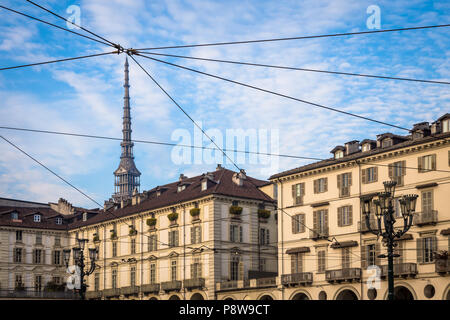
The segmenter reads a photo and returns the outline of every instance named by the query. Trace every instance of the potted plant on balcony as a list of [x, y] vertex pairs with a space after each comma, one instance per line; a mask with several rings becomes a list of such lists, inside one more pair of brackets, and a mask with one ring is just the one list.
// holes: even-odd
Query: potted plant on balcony
[[440, 250], [442, 251], [434, 252], [435, 265], [436, 267], [436, 272], [447, 272], [448, 266], [448, 251], [444, 250]]
[[138, 231], [136, 230], [134, 226], [130, 226], [129, 233], [130, 237], [131, 236], [137, 235]]
[[94, 233], [93, 238], [93, 242], [95, 243], [100, 241], [99, 235], [96, 233]]
[[235, 205], [231, 205], [229, 209], [229, 213], [233, 216], [238, 216], [242, 213], [243, 209], [242, 207]]
[[151, 230], [154, 230], [157, 222], [157, 219], [155, 218], [150, 218], [146, 220], [147, 225], [149, 226]]
[[269, 210], [263, 209], [258, 209], [258, 217], [259, 217], [261, 222], [267, 222], [267, 220], [270, 216], [271, 212]]
[[176, 212], [171, 212], [173, 213], [168, 214], [168, 218], [171, 224], [172, 225], [176, 224], [176, 220], [178, 219], [178, 213]]
[[110, 229], [111, 235], [111, 239], [117, 239], [117, 234], [116, 230], [112, 229], [111, 231]]
[[201, 208], [193, 208], [190, 210], [190, 214], [193, 218], [195, 220], [199, 219], [200, 209]]

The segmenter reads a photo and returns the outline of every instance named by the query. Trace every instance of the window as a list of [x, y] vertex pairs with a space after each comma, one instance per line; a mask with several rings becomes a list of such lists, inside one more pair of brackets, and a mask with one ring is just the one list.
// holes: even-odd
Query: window
[[38, 292], [42, 291], [42, 276], [40, 275], [36, 275], [35, 278], [35, 291]]
[[134, 266], [133, 265], [130, 269], [130, 286], [134, 287], [136, 284], [136, 267]]
[[302, 273], [304, 269], [304, 254], [302, 253], [297, 253], [295, 254], [291, 254], [291, 274]]
[[335, 159], [339, 159], [344, 157], [344, 152], [341, 150], [339, 150], [335, 152]]
[[423, 191], [421, 194], [422, 214], [431, 214], [433, 210], [433, 191], [431, 190], [427, 190], [429, 191]]
[[264, 258], [260, 258], [259, 261], [259, 271], [265, 272], [266, 270], [266, 259]]
[[292, 194], [294, 202], [294, 205], [299, 205], [303, 204], [303, 197], [305, 193], [305, 183], [300, 183], [292, 186]]
[[61, 244], [61, 238], [59, 236], [55, 236], [54, 241], [54, 245], [56, 246], [60, 246]]
[[41, 215], [37, 214], [35, 214], [34, 217], [34, 222], [41, 222]]
[[394, 209], [394, 217], [397, 218], [401, 218], [402, 216], [400, 204], [400, 198], [395, 198], [393, 203]]
[[362, 145], [362, 152], [365, 152], [370, 151], [370, 147], [371, 147], [370, 143], [366, 143]]
[[342, 269], [350, 268], [351, 264], [350, 253], [350, 248], [342, 248]]
[[384, 148], [389, 147], [393, 145], [393, 140], [390, 138], [386, 138], [382, 140], [382, 148]]
[[171, 281], [176, 281], [177, 279], [177, 260], [171, 260]]
[[83, 221], [87, 221], [87, 212], [84, 212], [82, 218]]
[[132, 238], [134, 239], [131, 239], [131, 244], [130, 242], [131, 246], [131, 254], [135, 254], [136, 252], [136, 239]]
[[191, 265], [191, 279], [197, 279], [202, 277], [202, 269], [201, 258], [200, 256], [197, 256], [193, 257], [193, 262]]
[[22, 257], [23, 249], [21, 248], [15, 248], [14, 253], [14, 262], [17, 263], [21, 263], [22, 261]]
[[38, 232], [36, 233], [35, 244], [38, 245], [42, 245], [42, 232]]
[[352, 174], [350, 173], [345, 173], [337, 176], [337, 186], [339, 190], [339, 196], [342, 197], [349, 196], [350, 194], [350, 187], [352, 184]]
[[53, 254], [53, 264], [56, 265], [61, 265], [61, 251], [54, 251]]
[[12, 212], [11, 215], [11, 219], [14, 220], [18, 220], [18, 212]]
[[64, 220], [60, 217], [56, 218], [56, 223], [57, 225], [61, 225], [63, 221]]
[[15, 288], [16, 290], [21, 289], [25, 286], [23, 284], [23, 279], [21, 274], [16, 274], [15, 277]]
[[327, 178], [319, 178], [321, 179], [314, 180], [314, 193], [322, 193], [327, 191]]
[[98, 272], [94, 274], [94, 289], [95, 291], [99, 291], [100, 287], [100, 272], [99, 274]]
[[43, 263], [42, 258], [44, 257], [42, 257], [43, 255], [43, 251], [40, 249], [36, 249], [34, 250], [33, 259], [33, 263], [38, 264], [39, 264]]
[[180, 192], [184, 190], [185, 190], [186, 186], [187, 185], [182, 185], [178, 186], [178, 187], [177, 191]]
[[203, 241], [201, 239], [201, 226], [193, 226], [195, 227], [191, 227], [191, 244], [201, 243], [199, 242]]
[[305, 214], [298, 214], [293, 216], [292, 217], [292, 233], [295, 234], [301, 233], [305, 232]]
[[264, 228], [260, 228], [260, 245], [268, 245], [270, 244], [270, 240], [269, 229]]
[[433, 254], [437, 249], [437, 238], [434, 236], [427, 236], [429, 237], [425, 237], [417, 239], [417, 262], [420, 263], [428, 263], [433, 262], [434, 259]]
[[16, 233], [16, 241], [21, 242], [22, 240], [22, 232], [21, 230], [17, 230]]
[[113, 269], [112, 272], [112, 280], [111, 278], [112, 282], [111, 280], [112, 286], [112, 288], [115, 288], [113, 289], [117, 288], [117, 269]]
[[148, 251], [156, 251], [157, 249], [157, 235], [155, 234], [151, 234], [148, 238]]
[[399, 161], [388, 165], [389, 177], [392, 180], [397, 182], [397, 186], [402, 186], [404, 182], [404, 178], [403, 177], [406, 173], [406, 168], [405, 170], [406, 165], [406, 161]]
[[318, 262], [318, 268], [317, 266], [318, 272], [325, 272], [326, 268], [326, 252], [325, 250], [321, 250], [317, 252]]
[[362, 249], [364, 250], [363, 255], [362, 261], [363, 263], [363, 267], [366, 267], [374, 265], [378, 265], [378, 256], [377, 258], [378, 252], [378, 248], [377, 244], [371, 244], [364, 246]]
[[323, 210], [314, 211], [313, 214], [313, 225], [314, 233], [313, 237], [317, 237], [319, 235], [317, 234], [324, 236], [328, 235], [328, 209], [321, 209]]
[[240, 280], [243, 276], [243, 271], [241, 274], [241, 272], [243, 268], [242, 263], [239, 256], [233, 255], [230, 262], [230, 279], [231, 281], [235, 281]]
[[442, 121], [442, 131], [443, 133], [450, 132], [450, 119], [447, 119]]
[[55, 284], [61, 284], [61, 277], [55, 276], [54, 277], [53, 275], [52, 280]]
[[112, 257], [117, 257], [117, 242], [112, 242]]
[[352, 225], [352, 206], [344, 206], [338, 208], [338, 225], [339, 227], [348, 226]]
[[178, 229], [173, 231], [169, 231], [169, 247], [175, 247], [179, 245]]
[[207, 190], [207, 180], [203, 180], [205, 181], [202, 181], [201, 186], [201, 191]]
[[427, 172], [431, 171], [436, 170], [436, 154], [431, 154], [433, 155], [428, 155], [420, 157], [418, 157], [418, 172], [421, 173]]
[[233, 242], [243, 242], [243, 233], [242, 226], [234, 225], [230, 225], [230, 241]]
[[371, 168], [363, 169], [362, 168], [361, 175], [362, 173], [361, 177], [362, 183], [365, 184], [375, 182], [379, 179], [377, 179], [378, 175], [378, 168], [376, 167], [369, 167]]
[[156, 264], [154, 263], [153, 262], [150, 266], [150, 284], [152, 284], [156, 283]]

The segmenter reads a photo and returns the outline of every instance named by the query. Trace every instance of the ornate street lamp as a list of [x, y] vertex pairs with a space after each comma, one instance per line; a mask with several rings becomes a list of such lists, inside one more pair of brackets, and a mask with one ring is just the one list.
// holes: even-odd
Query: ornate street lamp
[[[89, 248], [89, 259], [91, 264], [89, 270], [87, 271], [84, 270], [85, 266], [84, 257], [84, 248], [89, 239], [77, 239], [78, 247], [72, 248], [75, 264], [79, 267], [80, 271], [80, 282], [81, 286], [79, 291], [81, 300], [85, 300], [85, 294], [87, 285], [85, 284], [84, 279], [85, 276], [88, 276], [93, 273], [96, 267], [95, 263], [98, 258], [98, 247], [93, 248]], [[70, 249], [64, 249], [63, 252], [63, 257], [66, 267], [68, 267], [70, 259]]]
[[[405, 195], [401, 197], [400, 202], [401, 213], [404, 221], [403, 225], [403, 229], [399, 230], [394, 229], [394, 225], [396, 221], [394, 215], [394, 207], [393, 205], [396, 183], [395, 181], [386, 181], [384, 184], [385, 192], [378, 193], [377, 199], [372, 199], [372, 197], [364, 197], [362, 200], [362, 209], [365, 216], [367, 228], [374, 234], [383, 237], [387, 244], [388, 254], [388, 300], [394, 300], [394, 281], [393, 258], [399, 255], [394, 255], [393, 249], [396, 245], [393, 239], [402, 237], [411, 227], [417, 199], [419, 195]], [[370, 221], [370, 216], [372, 204], [375, 210], [374, 214], [377, 220], [377, 229], [373, 231]], [[386, 255], [380, 255], [379, 258], [386, 258]]]

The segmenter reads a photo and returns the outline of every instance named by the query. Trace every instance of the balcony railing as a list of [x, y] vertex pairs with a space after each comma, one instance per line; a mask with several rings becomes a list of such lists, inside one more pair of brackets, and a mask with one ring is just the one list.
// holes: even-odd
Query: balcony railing
[[309, 272], [305, 272], [301, 273], [297, 273], [293, 274], [282, 275], [281, 279], [282, 285], [286, 286], [305, 285], [311, 284], [313, 281], [313, 273]]
[[107, 289], [103, 290], [103, 293], [104, 297], [108, 298], [112, 297], [116, 297], [120, 296], [120, 289], [118, 288], [109, 288], [111, 289]]
[[146, 284], [141, 286], [141, 291], [144, 293], [159, 293], [160, 289], [160, 285], [159, 283], [155, 283], [153, 284]]
[[124, 295], [134, 295], [139, 293], [139, 286], [126, 286], [128, 287], [123, 287], [120, 289], [120, 293]]
[[[417, 264], [415, 263], [400, 263], [398, 264], [394, 264], [394, 277], [407, 277], [409, 276], [413, 277], [417, 275], [418, 271], [417, 270]], [[382, 267], [381, 265], [381, 277], [387, 277], [388, 275], [388, 267], [387, 265], [383, 265]]]
[[195, 278], [193, 279], [188, 279], [184, 280], [184, 287], [189, 290], [196, 289], [200, 289], [204, 287], [205, 287], [205, 279], [203, 278]]
[[86, 291], [86, 299], [100, 299], [102, 296], [102, 291]]
[[328, 227], [320, 227], [322, 228], [312, 229], [310, 231], [310, 239], [315, 240], [323, 239], [327, 239], [329, 234]]
[[72, 292], [74, 291], [55, 292], [41, 291], [19, 290], [12, 290], [4, 289], [0, 291], [0, 297], [4, 298], [17, 299], [48, 299], [71, 300], [79, 300], [79, 294]]
[[270, 277], [268, 278], [260, 278], [256, 279], [256, 283], [257, 287], [261, 287], [274, 286], [276, 285], [276, 277]]
[[436, 210], [428, 210], [430, 211], [421, 212], [416, 214], [413, 219], [413, 223], [418, 226], [420, 226], [428, 224], [436, 224], [438, 220], [438, 211]]
[[238, 281], [224, 281], [220, 283], [220, 288], [221, 290], [234, 289], [238, 287]]
[[335, 282], [348, 281], [359, 281], [361, 278], [361, 269], [359, 268], [343, 268], [345, 269], [333, 270], [327, 270], [325, 274], [326, 278], [326, 282], [327, 281], [331, 283]]
[[[362, 233], [369, 232], [369, 226], [366, 221], [364, 215], [362, 221], [359, 221], [358, 224], [358, 231]], [[371, 229], [374, 230], [378, 230], [377, 221], [374, 219], [370, 219], [369, 221]]]
[[175, 281], [162, 282], [161, 285], [161, 289], [167, 292], [168, 291], [180, 291], [182, 287], [182, 281], [174, 280]]
[[450, 264], [449, 259], [436, 259], [435, 262], [435, 270], [436, 272], [441, 274], [446, 273], [450, 273]]

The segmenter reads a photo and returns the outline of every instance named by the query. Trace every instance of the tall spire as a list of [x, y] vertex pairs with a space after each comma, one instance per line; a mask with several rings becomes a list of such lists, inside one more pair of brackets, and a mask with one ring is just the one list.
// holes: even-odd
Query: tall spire
[[122, 150], [121, 153], [119, 168], [114, 172], [115, 178], [115, 192], [113, 196], [114, 201], [119, 201], [129, 199], [136, 188], [139, 192], [140, 183], [139, 178], [141, 174], [134, 164], [133, 148], [134, 144], [131, 140], [131, 123], [129, 86], [129, 68], [128, 59], [126, 58], [124, 69], [124, 95], [123, 118], [123, 139], [120, 145]]

